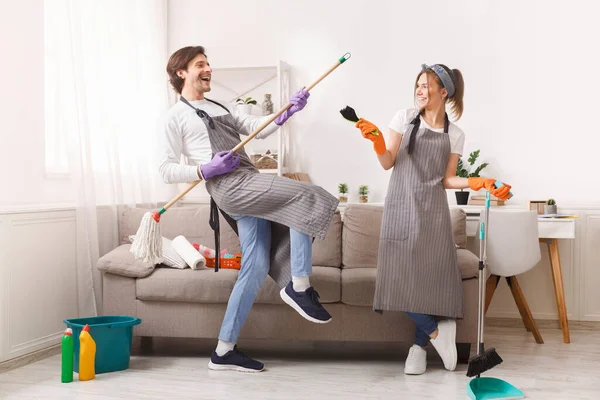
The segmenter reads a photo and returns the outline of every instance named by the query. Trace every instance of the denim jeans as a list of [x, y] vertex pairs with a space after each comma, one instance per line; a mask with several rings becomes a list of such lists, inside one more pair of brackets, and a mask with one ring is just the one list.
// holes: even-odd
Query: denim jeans
[[405, 312], [409, 317], [415, 321], [416, 327], [415, 339], [414, 344], [422, 347], [426, 346], [430, 339], [429, 335], [433, 333], [437, 328], [437, 323], [433, 316], [425, 314], [414, 313], [410, 312]]
[[[230, 296], [219, 336], [220, 340], [236, 343], [241, 329], [251, 309], [260, 288], [266, 279], [270, 265], [271, 233], [270, 221], [256, 217], [235, 215], [230, 214], [237, 222], [242, 254], [242, 262], [236, 283]], [[296, 231], [290, 228], [291, 274], [295, 277], [312, 275], [312, 240], [310, 236]]]

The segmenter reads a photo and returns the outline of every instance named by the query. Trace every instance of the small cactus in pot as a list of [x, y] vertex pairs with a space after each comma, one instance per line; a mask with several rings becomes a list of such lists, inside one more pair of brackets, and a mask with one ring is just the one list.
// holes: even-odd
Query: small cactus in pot
[[346, 203], [348, 199], [347, 195], [348, 191], [348, 187], [346, 183], [340, 183], [338, 186], [338, 191], [339, 195], [338, 195], [340, 203]]
[[547, 214], [557, 214], [557, 206], [555, 200], [551, 198], [547, 200], [545, 205], [544, 206], [544, 213]]
[[364, 185], [360, 186], [359, 187], [359, 202], [362, 203], [367, 203], [368, 201], [368, 195], [369, 191], [368, 186]]

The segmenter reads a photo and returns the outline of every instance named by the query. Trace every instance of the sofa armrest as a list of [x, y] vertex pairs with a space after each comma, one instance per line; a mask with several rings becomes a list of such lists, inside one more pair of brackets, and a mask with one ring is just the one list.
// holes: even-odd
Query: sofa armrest
[[104, 255], [98, 259], [96, 266], [98, 269], [104, 272], [121, 276], [133, 278], [142, 278], [151, 274], [154, 270], [156, 266], [154, 265], [149, 268], [143, 263], [135, 258], [133, 254], [130, 251], [131, 244], [123, 244]]
[[110, 315], [137, 316], [136, 297], [136, 279], [117, 275], [109, 273], [103, 273], [103, 315]]

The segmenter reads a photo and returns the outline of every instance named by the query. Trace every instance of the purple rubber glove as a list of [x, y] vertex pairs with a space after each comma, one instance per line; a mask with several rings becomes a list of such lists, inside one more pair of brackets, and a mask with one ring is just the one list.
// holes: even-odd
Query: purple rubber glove
[[284, 124], [292, 115], [301, 110], [306, 106], [308, 97], [310, 96], [310, 93], [304, 88], [297, 92], [292, 95], [289, 100], [292, 106], [282, 113], [275, 121], [276, 124], [280, 126]]
[[200, 166], [201, 173], [206, 181], [216, 176], [228, 173], [233, 171], [239, 167], [240, 163], [240, 157], [232, 151], [224, 151], [216, 153], [210, 162], [207, 163]]

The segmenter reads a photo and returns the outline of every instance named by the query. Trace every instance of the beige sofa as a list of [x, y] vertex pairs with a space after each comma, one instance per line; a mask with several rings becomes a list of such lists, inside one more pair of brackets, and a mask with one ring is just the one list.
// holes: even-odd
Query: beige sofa
[[[301, 317], [281, 300], [275, 282], [268, 276], [260, 292], [239, 338], [323, 341], [387, 341], [411, 344], [414, 337], [414, 323], [402, 313], [386, 312], [382, 315], [373, 311], [371, 306], [375, 287], [376, 261], [383, 207], [372, 205], [347, 205], [343, 215], [337, 211], [324, 241], [316, 240], [313, 245], [313, 274], [311, 282], [320, 295], [321, 301], [332, 316], [332, 322], [324, 325], [310, 323]], [[177, 269], [161, 266], [148, 270], [135, 260], [129, 251], [129, 235], [135, 235], [146, 209], [126, 208], [119, 213], [119, 230], [121, 245], [101, 258], [97, 265], [103, 275], [103, 307], [105, 315], [127, 315], [139, 317], [143, 322], [134, 328], [134, 335], [145, 337], [180, 337], [217, 338], [227, 302], [237, 276], [237, 270], [209, 270]], [[457, 343], [460, 362], [467, 362], [470, 350], [476, 342], [478, 281], [477, 276], [477, 257], [466, 249], [466, 216], [463, 210], [451, 210], [454, 234], [463, 281], [465, 296], [465, 316], [457, 324]], [[169, 239], [183, 234], [190, 242], [214, 246], [214, 235], [208, 224], [209, 205], [173, 207], [160, 217], [161, 234]], [[240, 249], [238, 238], [222, 218], [221, 248], [237, 253]]]

